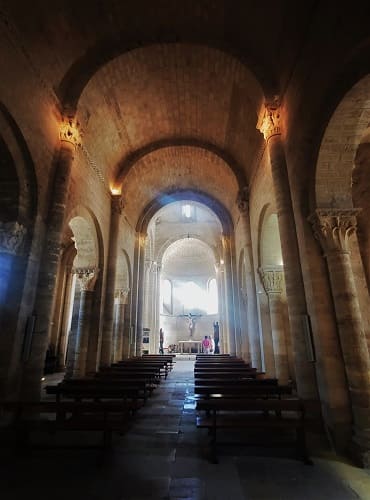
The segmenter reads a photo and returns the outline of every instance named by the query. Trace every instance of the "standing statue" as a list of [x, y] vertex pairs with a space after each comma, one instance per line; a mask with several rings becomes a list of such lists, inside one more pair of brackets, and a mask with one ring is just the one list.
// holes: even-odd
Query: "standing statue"
[[218, 354], [220, 353], [219, 346], [219, 325], [218, 321], [217, 321], [213, 323], [214, 335], [214, 354]]
[[164, 353], [163, 343], [164, 341], [164, 333], [162, 328], [160, 328], [159, 337], [159, 353], [163, 355]]

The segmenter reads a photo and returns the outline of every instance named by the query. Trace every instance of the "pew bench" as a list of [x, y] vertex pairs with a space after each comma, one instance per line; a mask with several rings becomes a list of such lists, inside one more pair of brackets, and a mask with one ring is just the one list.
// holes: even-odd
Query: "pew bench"
[[305, 431], [304, 408], [302, 402], [298, 399], [286, 399], [213, 398], [198, 400], [196, 408], [197, 412], [196, 425], [200, 429], [204, 428], [208, 430], [210, 441], [210, 460], [214, 463], [218, 463], [217, 449], [219, 431], [224, 429], [245, 431], [262, 432], [264, 436], [256, 444], [265, 445], [264, 440], [269, 436], [281, 439], [284, 434], [294, 435], [293, 444], [291, 438], [282, 444], [294, 445], [297, 456], [306, 464], [313, 464], [309, 458], [306, 446]]
[[76, 402], [54, 401], [5, 401], [0, 403], [2, 415], [9, 415], [7, 428], [16, 432], [17, 445], [23, 448], [27, 446], [50, 447], [66, 447], [53, 444], [39, 445], [30, 444], [30, 436], [36, 432], [45, 432], [51, 435], [61, 432], [79, 431], [88, 432], [97, 432], [102, 434], [102, 439], [99, 445], [73, 445], [68, 447], [99, 448], [105, 450], [111, 447], [113, 431], [121, 435], [127, 431], [132, 419], [132, 405], [128, 402]]
[[196, 385], [194, 389], [194, 394], [206, 398], [224, 398], [231, 397], [236, 399], [243, 398], [260, 398], [269, 399], [273, 398], [280, 399], [284, 396], [292, 394], [292, 387], [287, 385], [272, 385], [260, 384], [262, 385], [243, 383], [239, 384], [236, 380], [233, 384], [227, 385], [210, 384]]
[[158, 371], [158, 375], [166, 380], [169, 370], [167, 361], [149, 361], [138, 359], [134, 360], [122, 361], [112, 364], [111, 367], [113, 369], [122, 369], [120, 368], [129, 369], [141, 369], [150, 371], [150, 370], [154, 371]]
[[237, 379], [229, 378], [231, 379], [226, 379], [216, 375], [217, 376], [207, 379], [199, 379], [195, 380], [195, 386], [200, 387], [206, 385], [216, 385], [220, 387], [228, 387], [232, 386], [236, 383], [240, 385], [245, 385], [252, 386], [256, 385], [259, 386], [263, 385], [276, 386], [278, 385], [278, 379], [274, 378], [247, 378], [249, 377]]
[[133, 411], [138, 409], [143, 405], [147, 398], [147, 393], [144, 385], [137, 383], [128, 384], [112, 383], [97, 379], [96, 383], [88, 381], [75, 380], [71, 379], [55, 385], [48, 385], [44, 388], [47, 395], [56, 395], [56, 401], [61, 401], [62, 398], [73, 399], [76, 401], [91, 400], [97, 401], [108, 400], [120, 400], [126, 403], [130, 402]]

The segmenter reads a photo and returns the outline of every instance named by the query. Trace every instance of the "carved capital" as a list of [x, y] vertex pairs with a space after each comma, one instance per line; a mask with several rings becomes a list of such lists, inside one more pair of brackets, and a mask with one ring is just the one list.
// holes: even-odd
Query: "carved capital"
[[259, 129], [264, 136], [265, 140], [268, 141], [272, 136], [281, 134], [280, 106], [275, 102], [271, 104], [266, 104], [263, 110], [262, 110], [260, 119], [257, 125], [257, 129]]
[[93, 291], [98, 277], [99, 272], [99, 268], [73, 268], [72, 273], [76, 274], [80, 287], [80, 291]]
[[13, 255], [22, 255], [24, 248], [25, 238], [27, 231], [25, 227], [16, 221], [12, 221], [10, 222], [0, 222], [0, 253], [7, 253]]
[[284, 273], [282, 268], [260, 268], [259, 271], [264, 288], [267, 294], [272, 294], [270, 293], [278, 294], [282, 294], [284, 287]]
[[120, 289], [117, 289], [115, 292], [115, 302], [118, 304], [122, 305], [127, 304], [128, 295], [130, 290], [130, 288], [124, 288]]
[[349, 237], [356, 231], [357, 223], [357, 216], [361, 209], [317, 209], [314, 214], [308, 217], [308, 221], [312, 224], [314, 236], [320, 243], [325, 254], [340, 252], [349, 253]]
[[112, 194], [111, 197], [111, 208], [113, 213], [121, 214], [124, 207], [124, 203], [123, 198], [121, 194]]
[[59, 134], [61, 142], [66, 142], [72, 144], [75, 148], [81, 146], [81, 138], [82, 134], [79, 128], [79, 122], [75, 118], [71, 117], [64, 117], [60, 126], [60, 130]]
[[237, 205], [239, 210], [241, 214], [246, 214], [248, 213], [249, 205], [249, 194], [248, 187], [246, 186], [239, 191], [237, 199]]

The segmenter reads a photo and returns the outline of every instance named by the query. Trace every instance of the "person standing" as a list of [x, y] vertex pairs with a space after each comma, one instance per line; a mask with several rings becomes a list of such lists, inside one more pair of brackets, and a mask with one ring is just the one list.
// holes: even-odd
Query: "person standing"
[[159, 343], [159, 353], [163, 355], [164, 353], [163, 343], [164, 341], [164, 333], [162, 328], [160, 328]]
[[219, 346], [219, 324], [217, 320], [213, 325], [214, 329], [214, 354], [218, 354], [220, 353]]
[[207, 335], [206, 335], [203, 340], [202, 343], [203, 353], [208, 354], [210, 354], [211, 344], [211, 342]]

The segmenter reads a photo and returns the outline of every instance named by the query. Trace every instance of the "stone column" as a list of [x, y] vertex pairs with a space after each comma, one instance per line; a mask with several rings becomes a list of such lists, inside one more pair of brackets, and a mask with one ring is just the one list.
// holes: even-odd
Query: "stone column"
[[246, 300], [247, 308], [247, 332], [244, 333], [248, 335], [250, 348], [251, 362], [252, 366], [260, 370], [262, 368], [261, 351], [260, 334], [258, 320], [256, 288], [254, 269], [249, 212], [249, 200], [247, 187], [239, 193], [238, 200], [238, 208], [240, 213], [241, 235], [241, 239], [245, 257], [246, 281], [242, 286], [246, 290], [244, 296]]
[[40, 398], [41, 379], [43, 374], [45, 356], [48, 345], [49, 334], [55, 291], [57, 273], [60, 257], [62, 232], [69, 187], [70, 175], [76, 147], [80, 145], [80, 137], [78, 129], [78, 123], [72, 118], [68, 117], [63, 120], [60, 131], [60, 148], [54, 166], [54, 178], [49, 194], [50, 203], [45, 225], [47, 229], [42, 254], [34, 309], [36, 317], [35, 326], [32, 337], [32, 345], [29, 359], [24, 364], [22, 379], [21, 398], [36, 400]]
[[71, 314], [66, 315], [70, 310], [73, 304], [71, 304], [71, 294], [74, 281], [73, 279], [72, 266], [66, 266], [65, 271], [64, 287], [63, 300], [63, 304], [61, 308], [60, 331], [58, 341], [57, 351], [58, 363], [58, 369], [65, 369], [66, 347], [66, 340], [70, 326], [70, 318]]
[[229, 343], [230, 354], [235, 355], [237, 354], [237, 344], [235, 323], [234, 312], [234, 296], [232, 270], [230, 241], [228, 236], [223, 236], [222, 238], [224, 269], [225, 291], [226, 291], [225, 296], [226, 307], [225, 309], [227, 321], [227, 326]]
[[18, 354], [16, 361], [13, 358], [14, 349], [16, 344], [20, 345], [21, 339], [16, 337], [18, 321], [18, 314], [20, 307], [22, 298], [27, 260], [24, 250], [27, 231], [25, 227], [16, 221], [10, 221], [8, 222], [0, 222], [0, 330], [1, 334], [0, 355], [0, 397], [5, 397], [11, 392], [15, 391], [15, 387], [10, 387], [13, 385], [12, 380], [18, 368], [19, 358]]
[[260, 270], [261, 279], [269, 300], [270, 317], [275, 365], [275, 372], [280, 384], [287, 384], [289, 379], [288, 360], [286, 345], [282, 297], [284, 276], [282, 269], [274, 268], [264, 268]]
[[113, 355], [112, 350], [113, 333], [114, 313], [114, 301], [116, 274], [118, 241], [120, 217], [122, 212], [123, 202], [121, 194], [111, 194], [111, 215], [110, 222], [109, 245], [109, 250], [107, 262], [107, 271], [106, 288], [104, 314], [104, 324], [102, 336], [100, 363], [101, 366], [108, 366], [111, 364]]
[[159, 303], [160, 295], [160, 277], [161, 267], [156, 261], [154, 264], [154, 271], [153, 269], [154, 277], [153, 297], [152, 306], [153, 304], [152, 315], [153, 318], [152, 323], [152, 329], [154, 333], [155, 342], [154, 343], [154, 353], [158, 353], [159, 349], [159, 333], [157, 336], [157, 331], [158, 333], [160, 328], [159, 321], [159, 313], [160, 301]]
[[134, 261], [135, 261], [133, 284], [133, 300], [134, 302], [133, 307], [135, 322], [135, 328], [134, 332], [135, 338], [135, 343], [131, 347], [130, 352], [132, 356], [141, 356], [142, 348], [143, 324], [142, 325], [144, 290], [144, 274], [145, 250], [147, 235], [138, 232], [136, 236]]
[[280, 121], [280, 108], [274, 104], [265, 106], [265, 108], [258, 127], [264, 135], [267, 144], [271, 165], [271, 170], [274, 187], [277, 212], [284, 265], [284, 270], [288, 310], [294, 357], [297, 387], [298, 393], [301, 399], [318, 401], [318, 393], [314, 365], [310, 363], [307, 355], [306, 342], [302, 326], [302, 318], [307, 315], [306, 301], [294, 217], [284, 147], [281, 136]]
[[309, 219], [313, 226], [314, 235], [321, 244], [327, 263], [338, 329], [352, 405], [354, 424], [354, 443], [361, 450], [367, 450], [367, 461], [370, 455], [370, 359], [358, 299], [350, 258], [349, 243], [350, 236], [356, 231], [358, 209], [318, 209]]
[[248, 309], [248, 292], [246, 287], [240, 287], [239, 308], [239, 313], [241, 329], [241, 338], [242, 352], [242, 356], [244, 360], [252, 365], [251, 346], [251, 341], [248, 328], [249, 320], [247, 309]]
[[80, 268], [78, 269], [74, 269], [81, 292], [80, 297], [80, 303], [75, 347], [73, 373], [73, 377], [81, 377], [85, 375], [86, 371], [86, 365], [89, 337], [89, 333], [91, 322], [91, 315], [95, 284], [98, 276], [98, 269], [94, 268], [88, 269]]
[[124, 324], [124, 320], [125, 306], [127, 303], [129, 288], [122, 289], [116, 290], [115, 295], [115, 313], [114, 317], [113, 340], [113, 357], [112, 361], [115, 362], [119, 361], [123, 359], [123, 346]]
[[151, 313], [152, 309], [153, 293], [153, 282], [152, 278], [153, 272], [153, 261], [145, 258], [144, 265], [144, 272], [143, 295], [143, 327], [148, 328], [150, 332], [149, 335], [150, 343], [146, 346], [150, 353], [150, 348], [153, 347], [153, 337], [155, 336], [155, 332], [152, 329], [152, 317]]

